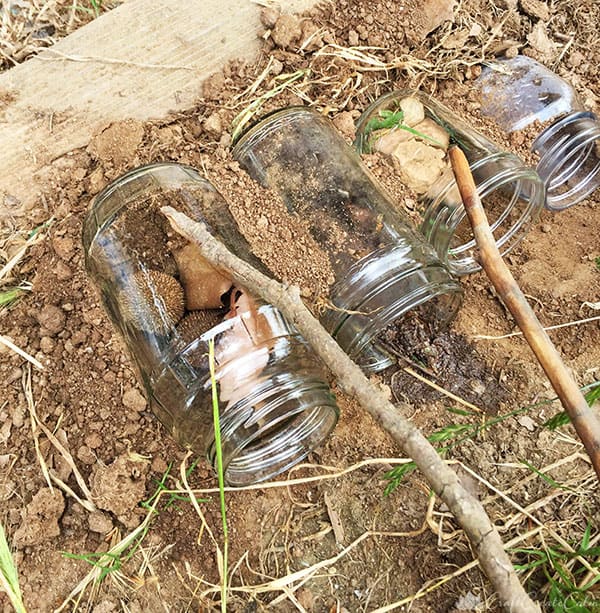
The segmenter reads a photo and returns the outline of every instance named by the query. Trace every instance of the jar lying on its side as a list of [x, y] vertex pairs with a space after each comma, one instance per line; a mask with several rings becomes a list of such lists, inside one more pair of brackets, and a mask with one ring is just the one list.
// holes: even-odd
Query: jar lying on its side
[[367, 371], [378, 371], [391, 364], [391, 359], [379, 342], [387, 329], [409, 312], [414, 313], [418, 310], [425, 322], [434, 328], [446, 324], [454, 315], [461, 301], [461, 289], [431, 248], [406, 217], [393, 207], [387, 196], [364, 168], [358, 155], [342, 138], [328, 119], [307, 107], [293, 107], [279, 111], [264, 119], [242, 137], [234, 149], [234, 156], [255, 180], [279, 194], [290, 214], [301, 220], [330, 264], [334, 279], [328, 290], [320, 320], [347, 354]]
[[481, 268], [474, 258], [475, 242], [448, 159], [447, 152], [451, 140], [463, 150], [467, 158], [480, 196], [500, 251], [505, 255], [515, 247], [538, 216], [544, 203], [545, 191], [540, 177], [514, 154], [502, 151], [493, 143], [470, 127], [449, 109], [421, 92], [407, 89], [393, 92], [378, 99], [363, 113], [357, 125], [356, 147], [362, 153], [378, 152], [392, 160], [395, 177], [414, 192], [419, 199], [422, 218], [421, 231], [453, 273], [461, 275], [477, 271]]
[[168, 204], [197, 220], [205, 222], [213, 234], [258, 267], [223, 198], [194, 169], [176, 164], [156, 164], [132, 170], [108, 186], [95, 200], [84, 223], [83, 237], [86, 267], [98, 289], [114, 325], [121, 334], [137, 368], [152, 410], [180, 443], [204, 455], [216, 466], [209, 352], [209, 344], [213, 342], [225, 479], [232, 485], [242, 485], [266, 480], [298, 462], [327, 437], [337, 422], [338, 410], [320, 362], [305, 342], [273, 306], [261, 303], [202, 258], [198, 249], [174, 233], [159, 208]]
[[[510, 59], [500, 60], [486, 67], [476, 82], [481, 100], [481, 113], [495, 120], [504, 130], [511, 133], [533, 127], [536, 136], [530, 147], [539, 157], [537, 169], [547, 188], [547, 208], [551, 210], [561, 210], [569, 207], [584, 199], [600, 186], [600, 121], [594, 113], [586, 111], [572, 86], [560, 77], [533, 59], [525, 56], [519, 56]], [[535, 129], [536, 122], [540, 128]]]

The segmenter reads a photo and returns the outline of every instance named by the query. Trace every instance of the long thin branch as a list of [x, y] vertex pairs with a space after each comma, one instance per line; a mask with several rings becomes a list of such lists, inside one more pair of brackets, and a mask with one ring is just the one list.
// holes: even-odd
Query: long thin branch
[[478, 195], [470, 169], [464, 153], [454, 145], [449, 152], [450, 159], [464, 206], [472, 226], [476, 242], [479, 249], [481, 265], [505, 304], [512, 314], [527, 341], [545, 372], [586, 449], [596, 473], [600, 480], [600, 419], [588, 404], [574, 379], [567, 369], [560, 355], [541, 325], [500, 254]]
[[235, 281], [278, 308], [297, 329], [335, 375], [342, 390], [357, 399], [363, 406], [415, 462], [436, 494], [444, 501], [468, 536], [484, 571], [507, 609], [513, 612], [531, 613], [540, 611], [523, 589], [504, 549], [500, 537], [480, 503], [462, 487], [455, 472], [443, 462], [438, 454], [424, 436], [401, 412], [410, 412], [408, 405], [390, 403], [381, 389], [371, 382], [325, 330], [302, 302], [298, 288], [285, 286], [262, 274], [230, 252], [210, 234], [203, 224], [195, 222], [171, 207], [162, 207], [162, 212], [166, 215], [175, 231], [199, 246], [203, 256], [216, 267], [228, 270]]

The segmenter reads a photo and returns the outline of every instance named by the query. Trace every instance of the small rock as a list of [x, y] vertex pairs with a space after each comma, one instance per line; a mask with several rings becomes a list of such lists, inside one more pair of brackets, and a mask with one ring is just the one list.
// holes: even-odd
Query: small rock
[[304, 20], [301, 25], [301, 45], [302, 49], [311, 52], [315, 51], [323, 46], [324, 42], [322, 37], [320, 28], [315, 23], [310, 20]]
[[422, 122], [425, 118], [425, 113], [423, 104], [417, 99], [412, 97], [408, 97], [400, 100], [399, 106], [403, 113], [403, 123], [410, 127], [413, 127]]
[[23, 372], [20, 367], [13, 367], [9, 373], [4, 377], [3, 381], [7, 386], [21, 379]]
[[447, 167], [444, 160], [445, 154], [441, 149], [427, 145], [422, 142], [412, 140], [400, 144], [394, 151], [393, 156], [398, 162], [401, 178], [406, 184], [409, 187], [419, 194], [425, 193], [437, 179]]
[[88, 185], [87, 189], [90, 194], [96, 194], [100, 192], [107, 184], [107, 180], [104, 175], [103, 169], [100, 165], [88, 176]]
[[113, 529], [113, 525], [112, 521], [109, 516], [105, 513], [100, 511], [92, 513], [88, 516], [88, 521], [89, 529], [93, 532], [104, 534], [108, 533]]
[[530, 16], [541, 20], [547, 22], [550, 18], [550, 10], [547, 4], [540, 0], [520, 0], [519, 3], [523, 12]]
[[45, 336], [40, 339], [40, 348], [43, 353], [48, 354], [52, 353], [55, 347], [55, 341], [51, 337]]
[[137, 412], [141, 412], [144, 411], [147, 405], [147, 401], [146, 400], [139, 390], [135, 388], [131, 388], [123, 394], [122, 401], [124, 406]]
[[12, 413], [11, 418], [12, 416], [12, 423], [15, 428], [21, 428], [24, 424], [25, 410], [23, 406], [18, 405], [13, 408], [11, 412]]
[[78, 450], [76, 455], [79, 460], [88, 465], [92, 465], [96, 463], [96, 458], [89, 447], [86, 445], [82, 445]]
[[532, 48], [540, 53], [545, 58], [553, 58], [557, 49], [556, 43], [550, 39], [547, 32], [547, 28], [545, 23], [539, 20], [532, 29], [530, 33], [527, 37], [527, 41]]
[[399, 144], [412, 139], [412, 135], [407, 131], [400, 128], [385, 130], [381, 130], [375, 133], [376, 140], [374, 140], [374, 149], [386, 155], [392, 155]]
[[66, 315], [60, 308], [54, 305], [45, 305], [37, 316], [37, 320], [43, 330], [47, 332], [44, 336], [54, 336], [59, 333], [64, 329], [66, 322]]
[[521, 426], [525, 428], [531, 432], [535, 431], [536, 427], [536, 425], [532, 418], [526, 415], [523, 415], [519, 417], [518, 416], [517, 421]]
[[350, 30], [348, 33], [348, 41], [351, 46], [358, 46], [360, 41], [358, 32], [354, 30]]
[[430, 145], [441, 148], [445, 151], [448, 149], [449, 143], [449, 135], [446, 130], [433, 120], [429, 118], [425, 118], [424, 120], [414, 126], [414, 129], [421, 134], [422, 134], [430, 139], [423, 139]]
[[271, 33], [272, 39], [275, 45], [283, 49], [288, 49], [292, 48], [293, 44], [299, 40], [301, 33], [300, 22], [298, 18], [293, 15], [287, 14], [283, 14], [278, 17]]
[[411, 38], [415, 43], [425, 39], [426, 36], [441, 25], [446, 21], [454, 21], [454, 8], [456, 4], [455, 0], [422, 0], [419, 4], [419, 22], [416, 26], [413, 32], [409, 32]]
[[72, 256], [75, 248], [75, 244], [73, 239], [69, 237], [54, 237], [52, 241], [53, 251], [63, 260], [68, 261]]
[[261, 10], [260, 16], [260, 21], [265, 27], [270, 29], [274, 27], [277, 21], [280, 16], [280, 11], [273, 7], [266, 7]]
[[93, 432], [85, 437], [84, 442], [91, 450], [99, 448], [102, 444], [103, 440], [98, 432]]
[[204, 127], [211, 135], [218, 136], [222, 133], [222, 123], [221, 118], [218, 112], [214, 112], [208, 117], [204, 120], [203, 125]]

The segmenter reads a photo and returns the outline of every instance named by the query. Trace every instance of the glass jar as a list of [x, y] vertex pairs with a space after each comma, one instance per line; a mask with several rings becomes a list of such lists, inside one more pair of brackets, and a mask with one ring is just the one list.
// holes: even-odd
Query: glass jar
[[326, 381], [321, 363], [298, 333], [273, 306], [256, 301], [244, 288], [236, 287], [223, 271], [216, 270], [201, 257], [198, 249], [173, 232], [159, 208], [167, 204], [208, 225], [215, 236], [259, 268], [220, 194], [192, 168], [170, 163], [139, 167], [116, 180], [97, 196], [84, 222], [83, 237], [86, 267], [117, 330], [121, 334], [137, 368], [151, 409], [179, 442], [206, 456], [215, 467], [216, 459], [208, 352], [209, 342], [213, 341], [225, 478], [228, 483], [237, 486], [266, 480], [297, 463], [328, 436], [337, 421], [338, 409]]
[[375, 372], [393, 363], [380, 341], [389, 327], [398, 324], [405, 314], [418, 312], [427, 324], [435, 328], [444, 325], [455, 315], [461, 300], [461, 289], [432, 249], [404, 215], [392, 206], [387, 196], [363, 166], [358, 155], [341, 137], [327, 118], [306, 107], [290, 107], [268, 116], [242, 136], [234, 149], [234, 156], [255, 180], [279, 194], [290, 214], [302, 222], [330, 262], [333, 278], [319, 319], [348, 355], [366, 371]]
[[542, 181], [535, 171], [527, 167], [518, 156], [504, 151], [469, 126], [448, 108], [419, 91], [404, 89], [384, 95], [367, 108], [357, 123], [356, 147], [362, 153], [379, 152], [393, 162], [394, 178], [415, 192], [419, 200], [419, 211], [422, 216], [421, 231], [454, 274], [461, 275], [481, 270], [473, 255], [476, 245], [447, 155], [450, 140], [460, 146], [467, 158], [480, 196], [501, 253], [506, 254], [516, 246], [531, 225], [538, 217], [544, 202], [545, 192]]
[[600, 122], [595, 114], [586, 111], [572, 86], [560, 77], [533, 59], [525, 56], [496, 61], [486, 67], [476, 82], [481, 99], [481, 111], [483, 115], [491, 117], [508, 133], [532, 128], [535, 136], [530, 147], [539, 157], [537, 171], [544, 181], [547, 189], [546, 207], [551, 210], [561, 210], [569, 207], [584, 199], [600, 186]]

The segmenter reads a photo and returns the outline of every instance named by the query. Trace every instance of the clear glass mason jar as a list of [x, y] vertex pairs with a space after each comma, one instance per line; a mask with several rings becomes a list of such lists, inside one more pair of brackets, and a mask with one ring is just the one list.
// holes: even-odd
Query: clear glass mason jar
[[167, 162], [138, 168], [120, 177], [97, 196], [84, 222], [83, 235], [86, 267], [117, 330], [121, 334], [137, 368], [152, 410], [179, 442], [206, 456], [215, 467], [216, 459], [208, 352], [209, 342], [213, 340], [225, 477], [228, 483], [237, 486], [266, 480], [296, 464], [329, 435], [339, 417], [335, 399], [327, 385], [322, 364], [299, 334], [274, 307], [254, 299], [245, 289], [236, 287], [224, 273], [213, 268], [200, 255], [197, 249], [173, 232], [158, 208], [168, 204], [205, 223], [230, 248], [259, 267], [220, 194], [193, 168]]
[[495, 120], [507, 133], [532, 128], [536, 135], [531, 144], [531, 150], [539, 156], [537, 171], [544, 181], [547, 189], [546, 207], [551, 210], [561, 210], [569, 207], [584, 199], [600, 186], [600, 121], [596, 115], [586, 110], [572, 86], [545, 66], [526, 56], [519, 56], [510, 59], [499, 60], [484, 68], [476, 83], [481, 99], [481, 113]]
[[234, 148], [234, 156], [255, 180], [279, 193], [291, 215], [301, 219], [329, 260], [335, 279], [326, 297], [328, 306], [320, 316], [322, 323], [348, 355], [366, 371], [374, 372], [389, 366], [392, 360], [379, 341], [387, 328], [398, 323], [407, 312], [418, 312], [433, 328], [445, 325], [455, 314], [461, 302], [461, 288], [427, 243], [402, 213], [393, 207], [386, 195], [364, 167], [358, 155], [341, 137], [327, 118], [306, 107], [289, 107], [268, 116], [242, 136]]
[[356, 148], [362, 153], [378, 152], [392, 159], [397, 179], [418, 194], [422, 219], [420, 230], [454, 274], [462, 275], [481, 270], [474, 257], [475, 242], [447, 156], [450, 140], [460, 146], [467, 158], [480, 196], [501, 253], [506, 254], [516, 246], [539, 215], [544, 203], [545, 193], [543, 184], [538, 174], [514, 154], [506, 152], [469, 126], [452, 111], [422, 92], [406, 89], [384, 95], [367, 108], [357, 123]]

